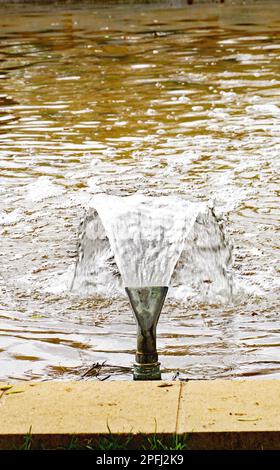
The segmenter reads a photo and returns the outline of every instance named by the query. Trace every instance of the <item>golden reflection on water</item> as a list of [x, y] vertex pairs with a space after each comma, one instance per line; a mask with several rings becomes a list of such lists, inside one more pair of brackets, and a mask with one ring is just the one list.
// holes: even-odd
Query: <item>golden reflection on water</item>
[[178, 305], [168, 302], [159, 325], [158, 347], [166, 377], [171, 377], [178, 368], [183, 378], [256, 376], [260, 374], [279, 377], [279, 265], [277, 255], [279, 244], [279, 226], [280, 6], [276, 1], [264, 10], [262, 6], [187, 6], [183, 8], [136, 6], [47, 11], [43, 9], [1, 12], [0, 19], [0, 262], [0, 318], [1, 378], [20, 379], [76, 376], [84, 368], [95, 362], [107, 361], [106, 370], [114, 378], [127, 378], [133, 359], [135, 343], [135, 328], [127, 301], [118, 299], [80, 299], [49, 287], [52, 279], [58, 286], [66, 271], [70, 277], [75, 255], [76, 236], [83, 205], [91, 194], [102, 191], [125, 195], [139, 190], [148, 194], [182, 194], [195, 201], [215, 199], [218, 213], [228, 214], [227, 229], [235, 244], [235, 277], [245, 291], [237, 306]]

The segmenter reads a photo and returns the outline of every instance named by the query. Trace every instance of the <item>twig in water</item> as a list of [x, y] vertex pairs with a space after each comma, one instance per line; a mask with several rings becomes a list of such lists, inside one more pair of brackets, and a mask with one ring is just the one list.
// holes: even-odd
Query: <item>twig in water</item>
[[81, 377], [87, 377], [94, 376], [98, 377], [99, 374], [102, 367], [105, 365], [106, 361], [105, 361], [101, 364], [97, 363], [99, 362], [93, 364], [90, 369], [89, 369], [84, 373], [83, 373]]

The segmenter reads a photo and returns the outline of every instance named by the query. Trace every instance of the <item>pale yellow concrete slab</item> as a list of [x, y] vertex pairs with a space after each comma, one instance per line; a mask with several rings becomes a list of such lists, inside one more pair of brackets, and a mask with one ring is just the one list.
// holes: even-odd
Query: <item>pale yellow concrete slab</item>
[[213, 381], [191, 381], [182, 385], [179, 408], [178, 419], [177, 433], [223, 433], [280, 432], [280, 380], [244, 380], [240, 381], [220, 380]]
[[95, 381], [18, 383], [9, 388], [6, 383], [0, 383], [0, 448], [11, 448], [22, 444], [24, 436], [30, 431], [35, 444], [40, 442], [48, 448], [57, 448], [63, 445], [67, 446], [72, 436], [77, 436], [81, 440], [91, 439], [98, 444], [100, 437], [111, 434], [125, 440], [127, 435], [134, 435], [132, 448], [139, 448], [139, 439], [146, 435], [170, 436], [176, 433], [184, 440], [187, 449], [280, 449], [280, 380], [254, 380], [234, 381], [216, 380], [214, 381], [166, 382], [99, 382]]
[[176, 382], [169, 383], [156, 381], [138, 382], [117, 381], [107, 382], [88, 381], [66, 382], [53, 382], [18, 383], [8, 390], [0, 392], [0, 435], [24, 435], [31, 429], [32, 435], [42, 435], [46, 434], [59, 435], [85, 434], [89, 435], [106, 434], [110, 431], [117, 434], [160, 433], [175, 433], [180, 389], [180, 383]]

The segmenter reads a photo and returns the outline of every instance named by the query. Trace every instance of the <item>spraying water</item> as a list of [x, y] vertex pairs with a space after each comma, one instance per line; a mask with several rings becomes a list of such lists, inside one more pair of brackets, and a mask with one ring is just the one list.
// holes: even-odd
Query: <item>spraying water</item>
[[202, 296], [210, 301], [229, 300], [232, 292], [232, 281], [229, 271], [231, 256], [231, 250], [218, 223], [212, 210], [205, 203], [192, 203], [183, 198], [172, 196], [151, 197], [140, 195], [120, 197], [101, 194], [93, 197], [80, 233], [79, 256], [72, 286], [73, 290], [90, 295], [101, 293], [109, 295], [121, 294], [124, 286], [136, 287], [159, 286], [171, 286], [171, 296], [183, 299], [193, 295]]

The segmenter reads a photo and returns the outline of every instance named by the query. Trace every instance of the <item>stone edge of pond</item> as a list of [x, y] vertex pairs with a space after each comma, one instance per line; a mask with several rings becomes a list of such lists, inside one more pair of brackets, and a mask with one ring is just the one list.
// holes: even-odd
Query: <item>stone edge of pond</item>
[[21, 449], [29, 443], [31, 448], [52, 448], [71, 447], [73, 439], [81, 445], [98, 446], [102, 439], [117, 439], [117, 445], [124, 441], [128, 448], [141, 449], [146, 440], [156, 438], [172, 441], [176, 435], [184, 449], [214, 450], [249, 449], [280, 449], [280, 416], [277, 412], [280, 405], [280, 380], [225, 380], [174, 382], [154, 381], [141, 382], [117, 381], [63, 381], [0, 383], [0, 449]]
[[[157, 5], [158, 4], [174, 6], [174, 2], [171, 0], [65, 0], [0, 0], [0, 5], [8, 6], [17, 5], [36, 5], [40, 6], [49, 5], [58, 5], [62, 4], [66, 7], [70, 5], [100, 5], [102, 6], [118, 4], [130, 5], [137, 4], [153, 4]], [[221, 4], [238, 5], [263, 4], [264, 0], [178, 0], [175, 6], [190, 6], [200, 4]], [[268, 0], [272, 3], [276, 0]]]

